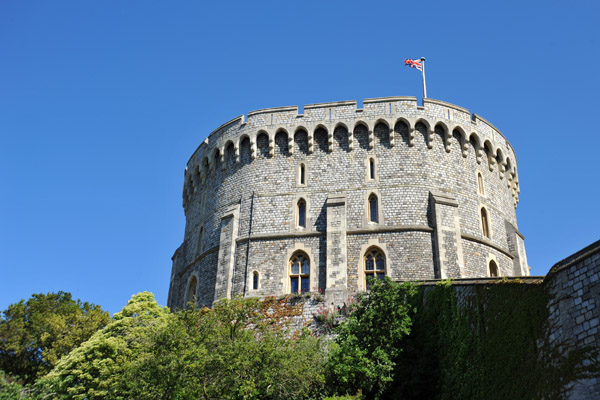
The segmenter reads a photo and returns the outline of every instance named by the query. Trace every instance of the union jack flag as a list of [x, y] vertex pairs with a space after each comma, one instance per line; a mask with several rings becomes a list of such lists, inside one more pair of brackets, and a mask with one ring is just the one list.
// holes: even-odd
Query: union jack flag
[[409, 66], [411, 68], [415, 68], [420, 71], [422, 71], [422, 65], [421, 60], [420, 60], [404, 59], [405, 65]]

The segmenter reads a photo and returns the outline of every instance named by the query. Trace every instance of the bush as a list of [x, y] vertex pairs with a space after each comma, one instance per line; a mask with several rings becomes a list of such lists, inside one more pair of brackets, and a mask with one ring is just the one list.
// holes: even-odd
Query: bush
[[412, 298], [416, 291], [412, 284], [397, 284], [386, 278], [384, 282], [378, 281], [374, 283], [370, 292], [362, 295], [357, 303], [350, 308], [348, 319], [337, 328], [337, 338], [330, 348], [330, 356], [327, 366], [328, 384], [338, 394], [346, 395], [362, 390], [367, 398], [380, 398], [392, 382], [396, 379], [395, 369], [400, 352], [402, 339], [410, 333], [411, 315], [414, 311], [411, 305]]

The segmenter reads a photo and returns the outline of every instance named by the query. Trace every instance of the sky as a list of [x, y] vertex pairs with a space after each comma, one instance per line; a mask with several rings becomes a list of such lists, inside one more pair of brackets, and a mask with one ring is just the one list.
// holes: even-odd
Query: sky
[[521, 193], [516, 215], [524, 240], [532, 275], [545, 275], [553, 264], [600, 238], [599, 132], [596, 120], [599, 111], [600, 1], [498, 1], [259, 1], [4, 1], [0, 3], [0, 310], [35, 293], [65, 291], [114, 313], [120, 310], [134, 292], [152, 291], [160, 304], [166, 304], [173, 252], [183, 241], [185, 221], [182, 205], [183, 175], [187, 160], [207, 135], [228, 120], [256, 109], [295, 105], [390, 96], [422, 96], [421, 74], [402, 65], [405, 58], [427, 57], [427, 96], [462, 106], [492, 122], [515, 148]]

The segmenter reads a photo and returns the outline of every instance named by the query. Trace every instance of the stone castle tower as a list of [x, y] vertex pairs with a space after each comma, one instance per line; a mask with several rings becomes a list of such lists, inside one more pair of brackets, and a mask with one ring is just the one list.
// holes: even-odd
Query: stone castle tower
[[353, 101], [306, 105], [301, 115], [296, 106], [258, 110], [225, 123], [209, 135], [194, 153], [186, 166], [183, 196], [186, 224], [184, 241], [174, 254], [168, 302], [169, 307], [179, 308], [195, 299], [198, 305], [211, 305], [215, 300], [237, 296], [265, 296], [308, 291], [325, 293], [328, 301], [339, 304], [351, 293], [366, 290], [371, 280], [388, 276], [394, 280], [418, 280], [529, 275], [523, 239], [517, 228], [515, 209], [520, 191], [514, 150], [504, 136], [489, 122], [463, 108], [437, 100], [425, 99], [420, 107], [415, 97], [390, 97], [364, 100], [362, 109]]

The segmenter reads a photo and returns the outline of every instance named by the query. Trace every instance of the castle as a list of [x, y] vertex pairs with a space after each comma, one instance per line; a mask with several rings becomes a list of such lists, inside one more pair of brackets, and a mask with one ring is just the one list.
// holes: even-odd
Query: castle
[[518, 231], [515, 210], [520, 192], [515, 152], [504, 136], [491, 123], [461, 107], [426, 97], [420, 107], [415, 97], [390, 97], [364, 100], [362, 109], [353, 101], [306, 105], [300, 114], [296, 106], [258, 110], [225, 123], [207, 137], [187, 162], [183, 195], [186, 224], [184, 241], [174, 254], [168, 301], [170, 308], [181, 308], [190, 301], [209, 306], [220, 298], [278, 295], [299, 292], [323, 292], [330, 303], [341, 304], [351, 293], [367, 290], [371, 280], [387, 276], [396, 281], [529, 275], [523, 235]]

